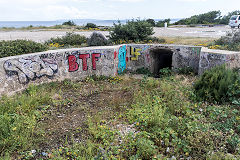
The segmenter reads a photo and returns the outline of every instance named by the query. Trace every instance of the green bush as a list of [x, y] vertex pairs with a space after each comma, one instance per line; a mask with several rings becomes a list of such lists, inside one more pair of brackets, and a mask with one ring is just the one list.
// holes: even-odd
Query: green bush
[[171, 69], [169, 68], [162, 68], [162, 70], [161, 68], [159, 72], [160, 76], [164, 77], [165, 75], [165, 77], [170, 76], [173, 74]]
[[63, 25], [76, 26], [76, 25], [73, 21], [69, 20], [70, 21], [67, 21], [61, 24]]
[[216, 40], [212, 43], [211, 43], [207, 46], [211, 49], [219, 49], [235, 51], [240, 51], [240, 31], [232, 31], [234, 32], [229, 32], [228, 31], [227, 36], [223, 36], [220, 38]]
[[19, 55], [29, 53], [39, 52], [44, 51], [48, 49], [48, 46], [43, 44], [28, 40], [15, 40], [11, 41], [0, 41], [0, 58], [5, 57]]
[[150, 37], [149, 36], [153, 34], [153, 27], [147, 22], [148, 21], [136, 19], [138, 20], [133, 20], [129, 21], [125, 24], [121, 24], [119, 21], [118, 24], [115, 24], [114, 22], [114, 26], [112, 30], [111, 32], [110, 30], [110, 40], [111, 40], [116, 43], [118, 43], [121, 41], [129, 41], [138, 42], [146, 40]]
[[153, 19], [148, 19], [146, 20], [150, 25], [151, 23], [151, 26], [155, 27], [155, 20]]
[[62, 37], [52, 38], [50, 40], [46, 41], [46, 44], [49, 44], [54, 43], [52, 44], [58, 43], [59, 45], [70, 46], [76, 46], [81, 45], [85, 43], [86, 43], [87, 39], [85, 36], [81, 36], [81, 35], [70, 32], [67, 32], [65, 36]]
[[151, 158], [155, 153], [156, 155], [156, 149], [155, 151], [156, 146], [154, 146], [154, 142], [146, 138], [138, 138], [136, 142], [137, 154], [137, 155], [143, 159], [151, 159]]
[[156, 23], [156, 27], [164, 27], [164, 25], [165, 23], [170, 24], [170, 19], [164, 19], [166, 20], [159, 21]]
[[180, 74], [189, 75], [195, 75], [193, 68], [189, 66], [181, 68], [176, 69], [178, 70], [176, 71]]
[[232, 104], [239, 105], [240, 105], [240, 76], [239, 76], [237, 81], [229, 86], [227, 94], [229, 98], [230, 102], [232, 102]]
[[93, 23], [87, 23], [85, 27], [85, 28], [89, 28], [87, 29], [92, 28], [97, 28], [97, 25]]
[[195, 84], [194, 86], [195, 90], [195, 92], [199, 100], [207, 100], [213, 102], [217, 102], [222, 103], [228, 101], [229, 101], [229, 96], [226, 94], [229, 92], [229, 88], [232, 84], [239, 83], [238, 81], [237, 83], [237, 78], [239, 77], [238, 73], [230, 69], [227, 69], [224, 64], [223, 66], [218, 66], [212, 69], [205, 72]]

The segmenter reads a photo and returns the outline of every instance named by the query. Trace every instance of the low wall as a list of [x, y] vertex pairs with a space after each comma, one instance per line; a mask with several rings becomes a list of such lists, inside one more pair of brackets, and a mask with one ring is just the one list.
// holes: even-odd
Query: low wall
[[[171, 65], [173, 69], [187, 67], [192, 67], [196, 73], [198, 72], [202, 73], [206, 69], [212, 67], [212, 63], [217, 64], [229, 62], [229, 54], [224, 60], [220, 59], [216, 62], [214, 57], [214, 61], [210, 61], [211, 53], [206, 52], [201, 52], [201, 47], [178, 45], [156, 44], [152, 45], [148, 44], [130, 44], [126, 45], [93, 47], [66, 49], [56, 50], [52, 50], [44, 52], [23, 55], [3, 58], [0, 59], [0, 95], [6, 94], [9, 95], [26, 88], [31, 84], [39, 84], [54, 81], [61, 81], [65, 79], [79, 80], [91, 75], [96, 75], [115, 76], [123, 72], [127, 69], [132, 71], [144, 67], [154, 71], [154, 66], [156, 59], [154, 59], [153, 53], [170, 52], [172, 53]], [[231, 55], [230, 60], [232, 60], [232, 55], [234, 58], [237, 67], [239, 64], [239, 54]]]
[[229, 51], [223, 50], [215, 50], [211, 49], [203, 48], [201, 54], [200, 52], [200, 57], [198, 74], [200, 74], [204, 73], [205, 70], [208, 70], [218, 65], [226, 64], [227, 67], [232, 69], [235, 68], [240, 68], [240, 53], [238, 52]]

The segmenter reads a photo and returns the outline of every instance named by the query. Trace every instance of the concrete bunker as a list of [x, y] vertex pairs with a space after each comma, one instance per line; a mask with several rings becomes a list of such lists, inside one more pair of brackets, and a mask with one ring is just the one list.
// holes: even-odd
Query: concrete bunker
[[164, 68], [167, 68], [172, 69], [172, 63], [173, 51], [171, 49], [159, 48], [154, 48], [150, 50], [150, 54], [152, 59], [152, 62], [151, 71], [155, 77], [159, 77], [160, 75], [160, 70]]

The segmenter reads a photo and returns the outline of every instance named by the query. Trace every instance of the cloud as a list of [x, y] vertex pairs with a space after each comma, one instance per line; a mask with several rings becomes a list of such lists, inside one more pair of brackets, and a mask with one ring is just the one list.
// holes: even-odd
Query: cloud
[[120, 2], [142, 2], [146, 0], [111, 0], [109, 1]]
[[208, 0], [178, 0], [176, 1], [185, 2], [206, 2]]

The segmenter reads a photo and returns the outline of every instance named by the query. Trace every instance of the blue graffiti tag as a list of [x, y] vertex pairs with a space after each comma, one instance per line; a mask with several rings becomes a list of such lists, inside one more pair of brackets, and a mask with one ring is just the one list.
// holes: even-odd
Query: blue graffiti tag
[[119, 61], [118, 68], [118, 72], [119, 74], [123, 72], [126, 68], [126, 45], [125, 45], [121, 47], [120, 46], [119, 51], [118, 57]]

